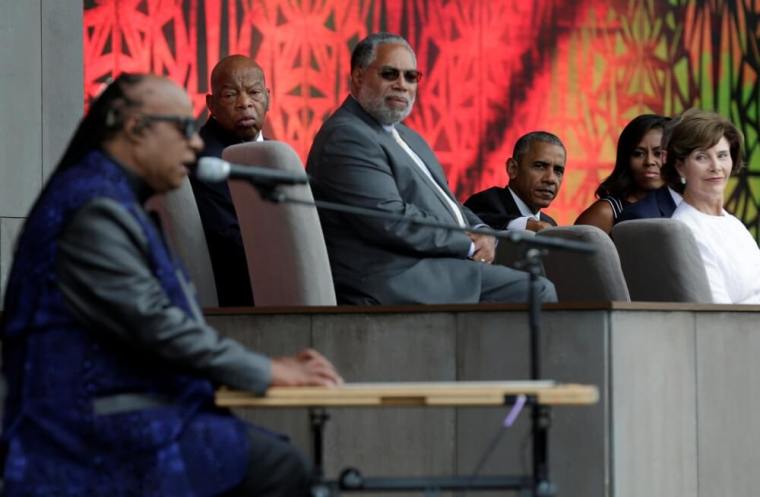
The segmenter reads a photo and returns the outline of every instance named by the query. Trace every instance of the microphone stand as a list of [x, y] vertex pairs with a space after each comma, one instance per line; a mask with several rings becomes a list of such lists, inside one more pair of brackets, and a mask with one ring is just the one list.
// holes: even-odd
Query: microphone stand
[[[549, 479], [548, 456], [548, 430], [551, 426], [550, 407], [541, 404], [534, 399], [530, 399], [531, 411], [533, 479], [533, 491], [535, 497], [550, 497], [555, 495], [556, 489]], [[542, 378], [541, 362], [541, 343], [540, 310], [538, 279], [541, 273], [541, 258], [543, 254], [542, 250], [532, 247], [527, 250], [523, 260], [518, 262], [517, 266], [525, 269], [529, 274], [529, 285], [528, 314], [530, 345], [530, 379], [536, 381]]]
[[[422, 219], [411, 218], [382, 210], [318, 200], [310, 201], [289, 197], [270, 182], [262, 183], [253, 178], [247, 178], [263, 199], [276, 203], [287, 203], [348, 214], [368, 217], [454, 231], [487, 235], [527, 247], [524, 258], [515, 265], [529, 274], [528, 315], [530, 342], [530, 380], [537, 381], [541, 379], [541, 342], [539, 285], [538, 280], [542, 273], [541, 258], [547, 250], [554, 249], [590, 254], [596, 250], [592, 244], [578, 241], [527, 236], [519, 232], [479, 227], [467, 227]], [[540, 404], [534, 399], [528, 399], [531, 406], [533, 458], [532, 494], [536, 497], [550, 497], [555, 495], [555, 486], [549, 481], [548, 460], [548, 430], [551, 423], [550, 408]], [[351, 480], [348, 490], [410, 490], [409, 486], [399, 485], [400, 479], [364, 479], [356, 469], [347, 474]], [[470, 479], [463, 483], [449, 480], [448, 485], [432, 484], [429, 479], [411, 485], [418, 489], [459, 490], [475, 487]], [[328, 416], [322, 411], [318, 413], [311, 413], [313, 427], [318, 423], [320, 455], [315, 455], [315, 468], [321, 478], [321, 426]], [[524, 489], [524, 484], [504, 480], [506, 488]], [[346, 478], [341, 478], [341, 483], [344, 487]]]

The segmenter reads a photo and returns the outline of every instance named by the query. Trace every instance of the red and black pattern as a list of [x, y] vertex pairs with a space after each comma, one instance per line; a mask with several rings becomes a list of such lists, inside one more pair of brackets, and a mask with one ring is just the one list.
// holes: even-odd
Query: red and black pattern
[[[385, 30], [403, 34], [416, 50], [419, 68], [424, 72], [416, 108], [407, 122], [427, 138], [439, 156], [454, 191], [463, 199], [478, 190], [506, 182], [504, 163], [519, 135], [538, 128], [557, 133], [568, 146], [568, 169], [561, 193], [549, 211], [561, 224], [570, 222], [592, 199], [594, 190], [613, 165], [617, 135], [633, 116], [646, 112], [673, 114], [693, 106], [716, 109], [740, 125], [747, 136], [750, 162], [758, 153], [758, 57], [757, 20], [760, 8], [737, 0], [719, 2], [696, 0], [642, 2], [638, 0], [546, 0], [529, 2], [512, 0], [88, 0], [84, 3], [85, 97], [89, 101], [109, 78], [123, 71], [146, 71], [166, 75], [188, 88], [198, 115], [203, 114], [209, 70], [224, 54], [241, 53], [254, 57], [264, 68], [273, 97], [266, 132], [289, 143], [305, 158], [316, 130], [347, 94], [351, 47], [370, 32]], [[736, 182], [728, 205], [754, 229], [758, 223], [754, 166]]]

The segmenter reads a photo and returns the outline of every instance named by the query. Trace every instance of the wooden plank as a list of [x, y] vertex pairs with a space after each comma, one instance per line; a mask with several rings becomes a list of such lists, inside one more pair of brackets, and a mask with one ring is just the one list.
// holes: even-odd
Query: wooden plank
[[264, 397], [259, 397], [247, 392], [220, 390], [215, 397], [217, 405], [228, 407], [313, 407], [328, 406], [332, 407], [371, 406], [492, 406], [505, 404], [505, 396], [520, 395], [534, 395], [539, 403], [549, 405], [588, 405], [598, 401], [598, 389], [593, 385], [556, 384], [551, 381], [533, 382], [519, 381], [514, 382], [425, 382], [403, 383], [353, 383], [334, 388], [316, 387], [274, 387], [269, 389]]

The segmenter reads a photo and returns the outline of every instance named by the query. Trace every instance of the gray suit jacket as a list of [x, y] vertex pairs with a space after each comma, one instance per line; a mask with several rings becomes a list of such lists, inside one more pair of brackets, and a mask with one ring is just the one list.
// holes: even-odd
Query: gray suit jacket
[[[384, 220], [321, 211], [320, 215], [339, 302], [360, 304], [445, 303], [475, 303], [479, 301], [481, 284], [481, 264], [467, 260], [470, 240], [466, 233]], [[308, 157], [307, 171], [310, 175], [315, 198], [401, 214], [411, 219], [421, 219], [456, 225], [455, 218], [430, 181], [387, 131], [349, 96], [342, 105], [323, 125], [316, 137]], [[399, 124], [395, 127], [409, 146], [426, 164], [439, 185], [454, 198], [448, 188], [444, 174], [433, 152], [422, 137], [407, 127]], [[481, 224], [480, 218], [459, 204], [469, 225]]]
[[[83, 206], [67, 225], [57, 241], [56, 279], [70, 309], [86, 325], [96, 330], [103, 340], [113, 339], [114, 343], [135, 348], [135, 353], [144, 355], [143, 360], [153, 357], [227, 386], [262, 393], [269, 386], [271, 379], [271, 363], [268, 358], [247, 349], [234, 340], [221, 336], [207, 324], [183, 275], [178, 275], [193, 311], [192, 315], [171, 304], [165, 290], [149, 266], [147, 238], [132, 214], [113, 200], [98, 198]], [[102, 407], [113, 412], [140, 408], [140, 400], [134, 400], [122, 405], [114, 394], [113, 404], [106, 408], [107, 401], [102, 403]]]

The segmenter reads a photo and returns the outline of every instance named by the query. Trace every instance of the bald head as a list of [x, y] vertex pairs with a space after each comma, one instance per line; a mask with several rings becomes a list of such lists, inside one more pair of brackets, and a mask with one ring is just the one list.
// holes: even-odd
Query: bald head
[[262, 128], [269, 106], [269, 97], [270, 93], [266, 86], [263, 70], [257, 63], [248, 57], [241, 55], [232, 55], [224, 58], [213, 68], [210, 80], [212, 94], [206, 96], [206, 103], [211, 115], [225, 131], [242, 141], [255, 140]]
[[263, 84], [264, 80], [264, 74], [262, 68], [252, 59], [246, 56], [240, 55], [231, 55], [223, 58], [213, 67], [211, 74], [210, 81], [212, 93], [217, 93], [225, 82], [234, 74], [243, 71], [251, 71], [257, 73], [260, 77]]

